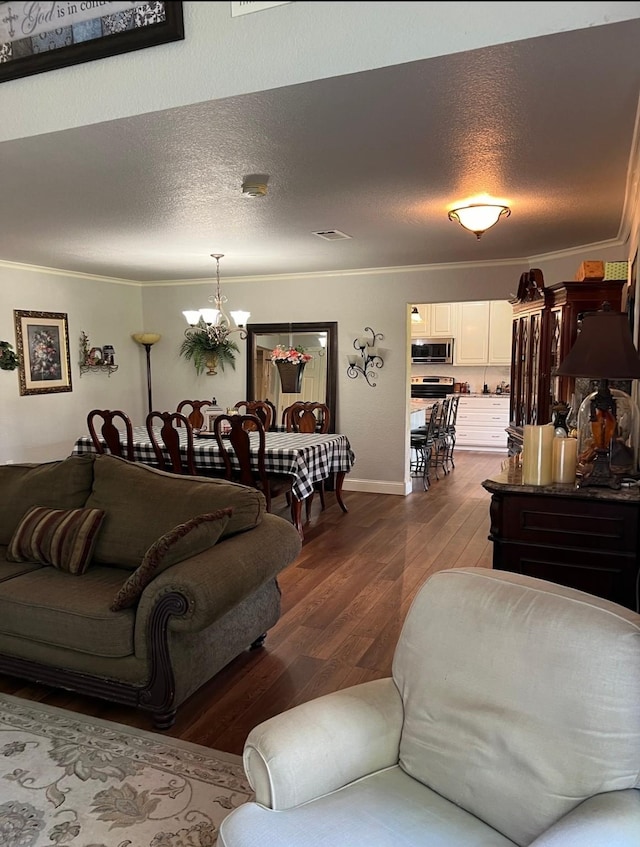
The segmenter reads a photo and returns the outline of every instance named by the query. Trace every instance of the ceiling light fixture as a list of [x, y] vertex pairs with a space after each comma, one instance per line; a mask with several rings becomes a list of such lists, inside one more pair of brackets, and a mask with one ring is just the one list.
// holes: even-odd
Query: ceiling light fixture
[[220, 260], [225, 254], [211, 254], [216, 261], [216, 286], [215, 293], [208, 298], [208, 302], [214, 303], [216, 308], [212, 309], [188, 310], [182, 312], [190, 326], [185, 332], [186, 337], [196, 332], [206, 333], [213, 342], [222, 343], [233, 333], [239, 332], [242, 339], [246, 339], [247, 335], [245, 327], [246, 323], [250, 317], [250, 312], [242, 310], [235, 310], [230, 312], [231, 318], [227, 315], [222, 305], [228, 302], [228, 298], [222, 294], [220, 284]]
[[473, 204], [466, 206], [450, 210], [448, 216], [449, 220], [455, 221], [459, 222], [462, 227], [474, 233], [479, 241], [484, 232], [496, 224], [501, 217], [508, 217], [511, 213], [510, 209], [506, 206], [499, 204]]

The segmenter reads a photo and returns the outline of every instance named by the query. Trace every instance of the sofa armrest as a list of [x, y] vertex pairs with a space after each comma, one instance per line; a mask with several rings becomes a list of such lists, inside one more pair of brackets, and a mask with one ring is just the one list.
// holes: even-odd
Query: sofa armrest
[[640, 843], [640, 789], [628, 789], [597, 795], [586, 800], [558, 821], [532, 843], [529, 847], [609, 847], [637, 847]]
[[207, 550], [175, 564], [158, 574], [144, 590], [136, 611], [136, 654], [144, 655], [147, 636], [147, 625], [155, 604], [165, 594], [175, 592], [184, 596], [187, 602], [186, 614], [170, 619], [169, 627], [173, 630], [197, 632], [209, 626], [279, 573], [298, 556], [301, 548], [300, 536], [292, 524], [277, 516], [265, 514], [260, 524], [245, 532], [226, 538]]
[[258, 803], [273, 809], [282, 810], [296, 806], [341, 787], [368, 774], [397, 764], [403, 717], [403, 707], [400, 695], [392, 679], [387, 678], [362, 684], [327, 695], [295, 707], [258, 725], [249, 733], [244, 750], [244, 766]]

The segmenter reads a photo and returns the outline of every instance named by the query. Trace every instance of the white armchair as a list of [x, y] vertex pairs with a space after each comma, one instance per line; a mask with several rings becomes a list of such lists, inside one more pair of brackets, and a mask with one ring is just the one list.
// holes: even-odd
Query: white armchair
[[257, 800], [239, 807], [222, 822], [218, 847], [514, 847], [640, 847], [640, 615], [599, 598], [551, 583], [506, 572], [469, 568], [442, 571], [429, 578], [414, 600], [396, 648], [391, 677], [343, 690], [301, 705], [256, 727], [247, 738], [243, 761]]

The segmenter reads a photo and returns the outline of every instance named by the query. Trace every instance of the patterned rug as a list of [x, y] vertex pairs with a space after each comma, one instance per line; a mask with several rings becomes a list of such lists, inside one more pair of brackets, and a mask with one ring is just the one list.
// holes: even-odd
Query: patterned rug
[[232, 809], [252, 798], [239, 757], [156, 734], [0, 694], [0, 846], [5, 847], [215, 847], [219, 823]]

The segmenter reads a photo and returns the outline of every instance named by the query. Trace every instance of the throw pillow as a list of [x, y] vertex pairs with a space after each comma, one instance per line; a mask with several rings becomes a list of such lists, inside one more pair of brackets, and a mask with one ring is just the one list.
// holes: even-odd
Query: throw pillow
[[233, 511], [231, 507], [197, 516], [175, 527], [152, 544], [146, 552], [140, 565], [125, 582], [115, 597], [110, 607], [112, 611], [118, 611], [136, 605], [145, 587], [154, 579], [157, 574], [176, 563], [199, 553], [215, 545], [224, 531], [231, 517]]
[[82, 575], [88, 568], [99, 530], [105, 515], [104, 511], [97, 509], [54, 509], [43, 506], [33, 506], [26, 513], [18, 524], [10, 541], [6, 555], [7, 561], [20, 562], [34, 562], [52, 566], [74, 575]]

